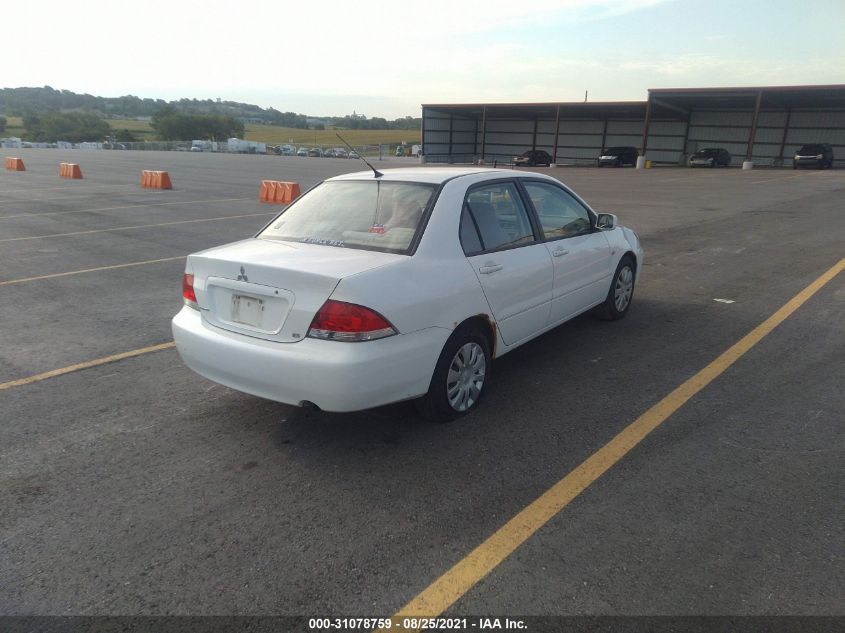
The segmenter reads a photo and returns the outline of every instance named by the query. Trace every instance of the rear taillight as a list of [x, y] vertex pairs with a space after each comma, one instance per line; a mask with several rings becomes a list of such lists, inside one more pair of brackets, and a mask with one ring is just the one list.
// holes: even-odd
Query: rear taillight
[[182, 280], [182, 294], [185, 305], [198, 310], [199, 308], [195, 292], [193, 286], [194, 278], [193, 274], [184, 273]]
[[312, 321], [308, 333], [308, 337], [329, 340], [348, 342], [359, 342], [379, 339], [397, 334], [396, 330], [386, 319], [376, 312], [370, 309], [359, 305], [331, 300], [327, 300], [317, 313]]

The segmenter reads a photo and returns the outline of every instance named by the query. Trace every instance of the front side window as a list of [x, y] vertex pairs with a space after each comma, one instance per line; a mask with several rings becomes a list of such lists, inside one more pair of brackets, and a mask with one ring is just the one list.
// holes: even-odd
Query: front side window
[[[476, 250], [489, 251], [531, 243], [535, 240], [525, 207], [513, 183], [496, 183], [473, 188], [465, 199], [461, 230], [461, 237], [465, 253], [470, 254], [476, 251], [475, 246], [480, 243], [481, 248]], [[472, 235], [472, 229], [477, 229], [478, 242]]]
[[300, 198], [258, 236], [262, 238], [407, 254], [420, 227], [423, 214], [435, 190], [434, 184], [373, 181], [339, 181], [323, 183]]
[[585, 207], [570, 194], [562, 189], [549, 183], [535, 182], [525, 182], [525, 188], [539, 217], [545, 239], [554, 239], [574, 236], [589, 232], [592, 228], [589, 213]]

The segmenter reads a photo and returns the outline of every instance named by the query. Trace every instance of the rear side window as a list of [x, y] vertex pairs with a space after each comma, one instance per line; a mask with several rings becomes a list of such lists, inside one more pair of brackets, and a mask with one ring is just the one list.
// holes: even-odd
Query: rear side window
[[524, 186], [530, 198], [540, 220], [545, 239], [553, 239], [569, 237], [589, 232], [592, 228], [589, 213], [585, 207], [570, 194], [564, 190], [549, 183], [535, 182], [525, 182]]
[[[467, 255], [482, 251], [488, 251], [531, 243], [535, 240], [526, 210], [513, 183], [495, 183], [471, 189], [466, 198], [461, 220], [461, 242]], [[475, 237], [471, 234], [477, 229]], [[477, 244], [481, 248], [473, 249]]]
[[407, 254], [420, 227], [422, 218], [435, 190], [434, 185], [421, 183], [385, 182], [375, 181], [344, 181], [326, 182], [313, 189], [292, 204], [258, 237], [281, 240]]

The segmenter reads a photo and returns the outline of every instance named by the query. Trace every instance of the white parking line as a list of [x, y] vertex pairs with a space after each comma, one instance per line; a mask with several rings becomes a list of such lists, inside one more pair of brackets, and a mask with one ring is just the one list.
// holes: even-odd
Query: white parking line
[[104, 266], [92, 268], [38, 276], [4, 281], [0, 281], [0, 286], [16, 284], [21, 283], [55, 278], [76, 275], [93, 272], [123, 268], [137, 266], [180, 260], [184, 260], [187, 255], [180, 256], [120, 264]]
[[227, 220], [252, 217], [275, 215], [276, 212], [260, 213], [229, 216], [199, 219], [178, 221], [154, 224], [91, 230], [71, 232], [67, 233], [0, 239], [0, 243], [33, 240], [60, 237], [74, 236], [101, 233], [160, 227], [186, 224]]
[[257, 201], [253, 198], [233, 198], [229, 199], [217, 199], [174, 202], [165, 202], [131, 205], [120, 206], [101, 208], [68, 211], [39, 213], [28, 213], [5, 216], [0, 216], [0, 221], [10, 219], [46, 216], [55, 216], [82, 213], [93, 213], [116, 210], [164, 206], [224, 202], [249, 201]]
[[[79, 189], [72, 185], [59, 186], [55, 187], [43, 187], [37, 186], [37, 183], [31, 183], [40, 191], [62, 190], [75, 191], [79, 191]], [[137, 187], [138, 185], [127, 183], [126, 184], [116, 185], [95, 185], [100, 189], [109, 189], [122, 188]], [[27, 192], [32, 192], [33, 186], [28, 188], [0, 190], [0, 194], [4, 193]], [[91, 192], [91, 189], [84, 189], [84, 191]]]

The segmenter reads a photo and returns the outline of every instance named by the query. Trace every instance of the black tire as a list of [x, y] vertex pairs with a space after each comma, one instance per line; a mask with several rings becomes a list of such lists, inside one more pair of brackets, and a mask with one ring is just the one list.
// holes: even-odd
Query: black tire
[[795, 161], [793, 161], [793, 169], [796, 170], [798, 169], [798, 163]]
[[715, 168], [718, 167], [718, 160], [715, 158], [714, 158], [712, 163], [711, 164], [711, 168]]
[[[489, 381], [492, 359], [488, 340], [477, 327], [473, 325], [457, 329], [445, 344], [436, 365], [427, 394], [416, 400], [417, 410], [428, 420], [439, 423], [450, 422], [475, 410], [483, 396], [484, 388]], [[460, 364], [459, 357], [462, 353], [466, 362], [472, 357], [467, 357], [467, 352], [480, 351], [483, 355], [482, 379], [480, 385], [476, 384], [478, 392], [465, 409], [455, 408], [449, 400], [448, 377], [450, 369], [455, 363]]]
[[[596, 312], [601, 318], [608, 320], [618, 320], [624, 318], [630, 308], [633, 298], [635, 288], [636, 266], [633, 257], [628, 254], [621, 259], [614, 274], [604, 303], [597, 307]], [[620, 282], [620, 277], [630, 274], [630, 289], [628, 293], [627, 301], [621, 309], [617, 308], [616, 295], [617, 284], [627, 285], [624, 279]]]

